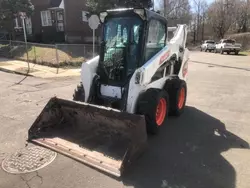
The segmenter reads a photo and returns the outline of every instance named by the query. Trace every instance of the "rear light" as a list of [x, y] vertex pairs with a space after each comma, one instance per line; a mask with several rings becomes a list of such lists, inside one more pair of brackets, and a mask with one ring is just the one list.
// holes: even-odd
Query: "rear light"
[[140, 84], [142, 80], [142, 78], [143, 76], [141, 72], [140, 71], [136, 73], [135, 78], [135, 84]]
[[184, 78], [185, 78], [188, 72], [188, 61], [186, 61], [183, 67], [182, 73]]

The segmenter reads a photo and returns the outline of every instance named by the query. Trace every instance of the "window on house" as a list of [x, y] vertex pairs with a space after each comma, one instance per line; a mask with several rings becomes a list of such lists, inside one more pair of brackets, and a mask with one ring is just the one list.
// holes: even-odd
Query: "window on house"
[[41, 16], [42, 26], [52, 26], [51, 13], [48, 9], [47, 11], [41, 11]]
[[25, 19], [26, 27], [26, 31], [28, 35], [31, 35], [32, 33], [32, 23], [31, 18], [27, 18]]
[[64, 24], [62, 22], [58, 22], [60, 23], [57, 23], [57, 31], [61, 31], [60, 32], [64, 31]]
[[85, 11], [82, 11], [82, 21], [84, 22], [88, 22], [88, 20], [89, 12]]
[[19, 22], [18, 18], [15, 18], [14, 21], [14, 28], [20, 28], [21, 26], [19, 23]]
[[63, 21], [63, 12], [62, 11], [58, 11], [57, 14], [57, 21]]
[[149, 25], [149, 29], [147, 42], [146, 47], [146, 55], [145, 60], [147, 61], [150, 59], [161, 50], [164, 48], [166, 41], [166, 25], [161, 22], [157, 20], [151, 20]]

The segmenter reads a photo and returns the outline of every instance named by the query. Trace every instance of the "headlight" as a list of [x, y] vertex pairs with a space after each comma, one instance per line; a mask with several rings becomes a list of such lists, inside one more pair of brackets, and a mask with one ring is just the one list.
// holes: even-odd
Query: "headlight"
[[142, 79], [143, 79], [143, 76], [141, 71], [138, 71], [135, 76], [135, 84], [140, 84]]
[[134, 9], [134, 12], [140, 16], [144, 21], [145, 19], [145, 10], [143, 9]]
[[99, 16], [102, 23], [104, 23], [104, 21], [108, 14], [108, 12], [101, 12]]

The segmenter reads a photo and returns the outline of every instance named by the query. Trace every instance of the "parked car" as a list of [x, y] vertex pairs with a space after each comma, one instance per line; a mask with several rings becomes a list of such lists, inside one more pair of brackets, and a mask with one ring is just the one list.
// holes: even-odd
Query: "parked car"
[[232, 39], [221, 39], [219, 43], [216, 44], [216, 48], [215, 53], [217, 52], [221, 52], [219, 53], [224, 54], [224, 52], [227, 52], [227, 54], [231, 54], [229, 53], [233, 52], [237, 55], [238, 55], [241, 49], [241, 45], [240, 43], [236, 43], [236, 41]]
[[211, 40], [205, 40], [201, 46], [201, 51], [205, 51], [205, 52], [209, 51], [210, 52], [215, 50], [215, 41]]

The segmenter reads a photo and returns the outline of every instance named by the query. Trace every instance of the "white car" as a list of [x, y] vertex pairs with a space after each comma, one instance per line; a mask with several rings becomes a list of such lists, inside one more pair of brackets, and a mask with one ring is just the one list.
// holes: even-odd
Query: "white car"
[[201, 51], [205, 51], [205, 52], [209, 51], [210, 52], [215, 50], [215, 41], [211, 40], [205, 40], [201, 46]]
[[241, 49], [241, 44], [237, 43], [236, 42], [235, 40], [231, 39], [223, 39], [221, 40], [220, 41], [220, 42], [216, 44], [216, 48], [215, 53], [220, 52], [222, 54], [224, 54], [224, 52], [227, 52], [227, 54], [231, 54], [229, 53], [233, 52], [237, 55], [238, 55]]

